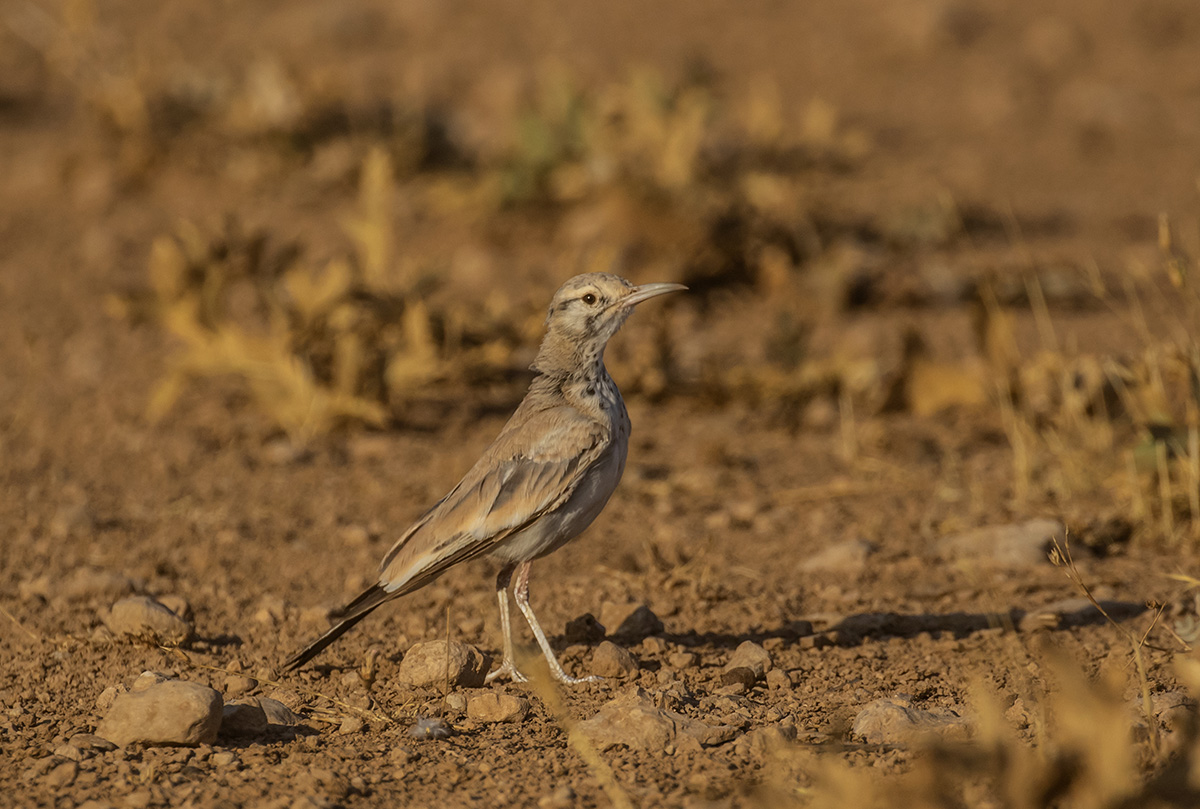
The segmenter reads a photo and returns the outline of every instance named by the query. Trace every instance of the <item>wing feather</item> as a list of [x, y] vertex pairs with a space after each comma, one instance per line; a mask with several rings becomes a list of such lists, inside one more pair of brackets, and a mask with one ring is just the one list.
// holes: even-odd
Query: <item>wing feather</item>
[[484, 555], [509, 536], [520, 531], [568, 500], [587, 470], [607, 446], [608, 428], [565, 405], [534, 412], [522, 420], [514, 419], [457, 486], [400, 538], [380, 563], [380, 585], [392, 594], [409, 592], [427, 584], [455, 564]]

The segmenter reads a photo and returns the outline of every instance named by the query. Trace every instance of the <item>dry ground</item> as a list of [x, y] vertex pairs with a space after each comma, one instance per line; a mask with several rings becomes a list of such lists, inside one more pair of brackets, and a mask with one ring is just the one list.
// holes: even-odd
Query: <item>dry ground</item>
[[[637, 316], [613, 345], [613, 375], [629, 390], [634, 436], [626, 479], [602, 518], [581, 541], [534, 567], [533, 598], [550, 632], [611, 602], [645, 601], [666, 624], [659, 638], [628, 644], [642, 664], [637, 684], [711, 723], [796, 727], [795, 748], [740, 742], [674, 753], [616, 748], [603, 753], [620, 791], [638, 806], [866, 802], [874, 773], [901, 779], [928, 756], [904, 745], [865, 745], [849, 728], [869, 701], [905, 694], [918, 706], [974, 713], [994, 695], [1021, 748], [1056, 749], [1040, 717], [1078, 713], [1102, 724], [1101, 708], [1052, 702], [1058, 653], [1114, 687], [1137, 737], [1137, 780], [1170, 771], [1170, 742], [1148, 729], [1135, 704], [1145, 682], [1161, 732], [1182, 692], [1175, 657], [1194, 639], [1191, 590], [1168, 574], [1195, 574], [1197, 546], [1181, 460], [1167, 522], [1155, 469], [1128, 472], [1148, 419], [1105, 411], [1112, 433], [1094, 456], [1077, 446], [1099, 429], [1055, 420], [1066, 405], [1021, 403], [1020, 427], [991, 376], [1099, 356], [1137, 365], [1170, 329], [1182, 293], [1155, 279], [1166, 260], [1199, 256], [1200, 12], [1183, 0], [1159, 0], [1096, 11], [1093, 3], [968, 2], [360, 3], [10, 3], [0, 6], [0, 651], [0, 791], [11, 806], [211, 806], [606, 805], [611, 798], [540, 696], [521, 725], [479, 725], [451, 715], [460, 733], [446, 742], [410, 739], [413, 717], [443, 712], [439, 693], [408, 688], [393, 676], [409, 643], [442, 636], [497, 649], [490, 563], [472, 563], [375, 616], [312, 667], [259, 691], [318, 711], [299, 729], [200, 749], [101, 752], [64, 771], [53, 753], [74, 734], [95, 729], [99, 693], [150, 668], [229, 689], [228, 668], [262, 676], [322, 626], [324, 612], [361, 588], [396, 534], [459, 478], [520, 398], [541, 308], [563, 278], [603, 260], [638, 282], [686, 279], [695, 293]], [[200, 376], [154, 421], [146, 409], [180, 349], [143, 301], [153, 242], [193, 224], [202, 244], [218, 238], [228, 218], [269, 237], [272, 251], [295, 242], [315, 266], [353, 251], [345, 222], [360, 210], [358, 168], [378, 142], [390, 151], [390, 270], [486, 348], [486, 369], [420, 376], [419, 396], [388, 403], [383, 426], [291, 434], [236, 378]], [[574, 158], [520, 143], [521, 109], [554, 123], [553, 102], [536, 101], [549, 76], [565, 76], [583, 95], [635, 84], [653, 70], [667, 88], [699, 88], [724, 117], [712, 135], [730, 157], [672, 169], [669, 151], [622, 139], [612, 152], [651, 189], [627, 187], [560, 169]], [[1125, 635], [1094, 612], [1039, 632], [1021, 617], [1081, 593], [1061, 569], [1047, 563], [993, 568], [941, 550], [946, 535], [1041, 516], [1064, 520], [1076, 538], [1080, 574], [1098, 597], [1129, 605], [1119, 623], [1149, 641], [1140, 678]], [[196, 616], [188, 663], [157, 648], [113, 641], [101, 616], [125, 584], [187, 600]], [[725, 659], [745, 639], [761, 642], [788, 679], [739, 692], [720, 683]], [[586, 718], [632, 683], [606, 680], [564, 694], [566, 720]], [[950, 780], [966, 805], [1012, 805], [987, 786], [988, 764]], [[314, 693], [396, 717], [340, 733], [342, 710]], [[814, 570], [808, 559], [859, 539], [872, 545], [868, 557]], [[688, 136], [680, 96], [646, 126]], [[569, 669], [587, 670], [591, 649], [557, 639]], [[382, 652], [371, 692], [354, 673], [372, 647]], [[1158, 240], [1162, 212], [1181, 234], [1165, 260]], [[1193, 799], [1177, 779], [1154, 793], [1163, 804]], [[999, 321], [1015, 347], [1008, 356], [987, 341]], [[1171, 401], [1183, 430], [1196, 410]], [[682, 650], [698, 656], [690, 669], [670, 662]], [[1084, 788], [1065, 799], [1097, 806]], [[433, 364], [455, 360], [440, 342]]]

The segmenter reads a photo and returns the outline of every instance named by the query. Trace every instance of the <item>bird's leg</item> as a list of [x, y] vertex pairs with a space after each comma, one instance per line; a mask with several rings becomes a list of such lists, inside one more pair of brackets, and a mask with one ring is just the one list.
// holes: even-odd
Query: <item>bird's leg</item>
[[519, 609], [526, 619], [548, 663], [552, 677], [565, 684], [576, 684], [601, 679], [594, 676], [579, 678], [572, 677], [565, 672], [558, 661], [529, 603], [529, 576], [532, 562], [526, 560], [517, 568], [517, 577], [513, 592], [515, 601]]
[[508, 564], [499, 571], [496, 581], [497, 595], [500, 611], [500, 620], [503, 639], [503, 657], [500, 667], [488, 674], [485, 679], [485, 683], [490, 683], [498, 678], [507, 677], [514, 682], [526, 682], [527, 678], [515, 667], [510, 617], [508, 602], [508, 587], [516, 564]]

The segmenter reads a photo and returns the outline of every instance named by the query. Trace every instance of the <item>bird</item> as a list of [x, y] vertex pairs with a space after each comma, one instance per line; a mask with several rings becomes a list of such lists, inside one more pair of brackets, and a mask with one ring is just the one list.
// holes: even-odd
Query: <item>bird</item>
[[377, 581], [335, 614], [335, 622], [327, 631], [283, 663], [285, 672], [298, 669], [385, 603], [426, 586], [456, 565], [488, 554], [502, 565], [495, 581], [504, 651], [500, 665], [486, 676], [487, 683], [506, 677], [515, 682], [528, 681], [515, 662], [508, 598], [510, 582], [516, 606], [527, 621], [555, 679], [568, 685], [595, 679], [570, 677], [559, 663], [529, 603], [530, 564], [578, 537], [600, 514], [616, 488], [625, 468], [631, 425], [624, 402], [604, 363], [605, 348], [639, 303], [687, 288], [679, 283], [634, 284], [616, 274], [592, 272], [571, 277], [554, 294], [547, 313], [545, 333], [530, 369], [535, 373], [525, 396], [497, 437], [456, 486], [405, 531], [381, 560]]

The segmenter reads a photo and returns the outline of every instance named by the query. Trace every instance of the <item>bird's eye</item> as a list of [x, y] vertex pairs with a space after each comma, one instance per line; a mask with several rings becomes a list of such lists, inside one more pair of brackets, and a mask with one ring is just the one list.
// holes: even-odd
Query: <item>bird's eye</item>
[[594, 305], [597, 301], [597, 295], [590, 293], [586, 293], [581, 299], [584, 303], [590, 305]]

